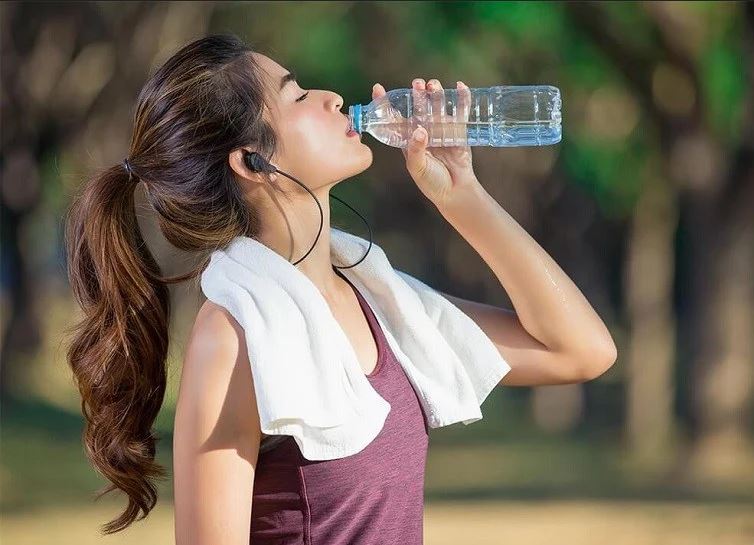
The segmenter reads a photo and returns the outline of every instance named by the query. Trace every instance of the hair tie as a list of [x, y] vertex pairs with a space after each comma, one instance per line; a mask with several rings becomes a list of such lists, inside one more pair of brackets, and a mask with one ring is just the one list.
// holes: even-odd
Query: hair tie
[[133, 173], [132, 169], [128, 160], [126, 157], [123, 161], [123, 165], [129, 176], [129, 181], [131, 178]]

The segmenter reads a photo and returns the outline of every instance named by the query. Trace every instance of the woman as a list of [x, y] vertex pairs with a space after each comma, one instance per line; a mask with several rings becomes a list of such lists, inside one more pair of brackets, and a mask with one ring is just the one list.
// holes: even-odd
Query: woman
[[[224, 308], [208, 300], [199, 311], [185, 351], [175, 422], [174, 449], [175, 529], [178, 544], [289, 543], [422, 543], [423, 480], [427, 438], [427, 421], [365, 298], [331, 262], [328, 229], [317, 238], [320, 216], [310, 197], [319, 198], [327, 226], [330, 214], [327, 197], [333, 186], [371, 166], [372, 151], [356, 137], [348, 136], [342, 97], [328, 90], [303, 90], [285, 68], [231, 35], [208, 36], [185, 46], [153, 74], [139, 95], [129, 157], [90, 180], [71, 207], [66, 234], [70, 282], [85, 315], [67, 355], [83, 399], [86, 451], [94, 466], [113, 483], [104, 492], [120, 489], [129, 497], [127, 510], [104, 527], [107, 534], [121, 530], [153, 509], [157, 498], [154, 480], [166, 473], [155, 461], [156, 439], [150, 430], [165, 392], [169, 310], [168, 284], [196, 277], [203, 268], [175, 278], [164, 278], [140, 236], [134, 210], [133, 189], [141, 180], [167, 240], [177, 248], [206, 255], [241, 235], [252, 237], [291, 261], [317, 240], [294, 264], [319, 290], [351, 342], [365, 375], [394, 408], [380, 435], [360, 453], [340, 459], [317, 461], [303, 459], [290, 437], [267, 437], [261, 432], [250, 362], [242, 328]], [[511, 296], [516, 312], [445, 295], [477, 323], [512, 366], [501, 385], [528, 385], [579, 382], [597, 377], [615, 362], [615, 347], [607, 329], [575, 285], [525, 231], [484, 191], [473, 173], [470, 147], [427, 149], [425, 130], [417, 128], [417, 137], [403, 152], [408, 172], [420, 190], [485, 260]], [[306, 180], [306, 189], [277, 174], [250, 168], [253, 151], [281, 170]], [[373, 98], [385, 93], [383, 86], [375, 84]], [[412, 87], [424, 90], [425, 81], [417, 78]], [[442, 88], [435, 79], [426, 88]]]

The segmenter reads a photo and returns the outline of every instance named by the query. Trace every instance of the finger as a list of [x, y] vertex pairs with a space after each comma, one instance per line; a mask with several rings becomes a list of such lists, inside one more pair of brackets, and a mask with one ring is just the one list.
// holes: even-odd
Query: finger
[[467, 143], [469, 130], [468, 123], [470, 114], [471, 100], [471, 91], [469, 87], [461, 81], [457, 81], [457, 105], [454, 114], [454, 124], [457, 128], [457, 141]]
[[386, 92], [384, 88], [381, 84], [377, 83], [376, 82], [373, 86], [372, 91], [372, 97], [373, 99], [383, 95], [387, 93]]
[[430, 101], [433, 138], [438, 137], [444, 142], [445, 130], [447, 129], [446, 122], [446, 113], [445, 94], [440, 82], [436, 79], [430, 79], [427, 83], [427, 88], [430, 92]]
[[[425, 173], [427, 166], [427, 159], [425, 151], [428, 138], [428, 133], [424, 127], [418, 127], [413, 132], [406, 149], [406, 165], [407, 169], [414, 179], [418, 179]], [[419, 139], [416, 138], [418, 135]]]
[[445, 110], [445, 102], [444, 91], [440, 82], [436, 79], [432, 79], [427, 82], [427, 88], [430, 92], [431, 101], [430, 102], [432, 109], [432, 120], [439, 122], [443, 121], [446, 113]]
[[456, 119], [463, 122], [468, 121], [470, 112], [471, 102], [471, 90], [466, 84], [459, 80], [457, 83], [458, 101]]
[[420, 125], [426, 126], [428, 120], [426, 119], [427, 107], [425, 88], [426, 87], [424, 79], [420, 78], [415, 78], [412, 82], [412, 107], [410, 112], [407, 112], [412, 121], [412, 129], [414, 129]]

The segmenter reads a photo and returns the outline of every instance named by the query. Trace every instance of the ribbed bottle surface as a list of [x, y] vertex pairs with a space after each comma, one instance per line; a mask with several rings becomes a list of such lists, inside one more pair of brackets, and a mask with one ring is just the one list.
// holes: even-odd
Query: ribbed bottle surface
[[428, 147], [463, 146], [534, 146], [554, 144], [561, 140], [561, 100], [559, 88], [547, 85], [499, 86], [482, 88], [429, 90], [393, 89], [366, 105], [351, 105], [349, 110], [352, 126], [357, 132], [367, 132], [384, 144], [395, 147], [406, 147], [415, 128], [422, 125], [429, 134]]

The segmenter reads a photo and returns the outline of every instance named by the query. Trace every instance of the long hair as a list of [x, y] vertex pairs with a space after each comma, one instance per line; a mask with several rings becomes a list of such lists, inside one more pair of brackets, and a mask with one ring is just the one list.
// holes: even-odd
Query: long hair
[[[270, 92], [249, 46], [232, 34], [206, 36], [184, 46], [152, 74], [138, 95], [128, 157], [131, 173], [120, 163], [102, 170], [86, 180], [66, 214], [65, 233], [67, 272], [73, 295], [83, 311], [83, 319], [73, 327], [67, 358], [82, 398], [81, 405], [85, 421], [82, 437], [89, 462], [110, 482], [96, 497], [119, 489], [129, 497], [125, 511], [102, 527], [103, 534], [112, 534], [147, 516], [157, 501], [156, 481], [166, 478], [166, 470], [155, 461], [157, 439], [151, 428], [163, 402], [167, 379], [168, 332], [170, 313], [168, 284], [198, 277], [213, 250], [226, 246], [235, 236], [255, 236], [258, 232], [258, 216], [248, 203], [228, 163], [229, 152], [247, 145], [270, 160], [279, 144], [272, 127], [263, 115]], [[134, 191], [139, 181], [143, 182], [147, 200], [156, 213], [163, 236], [176, 248], [203, 256], [202, 266], [184, 275], [165, 279], [139, 231], [134, 204]], [[271, 187], [285, 194], [268, 176]]]

